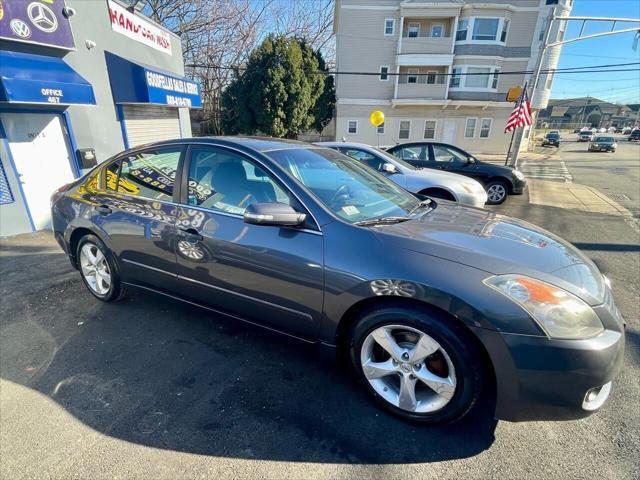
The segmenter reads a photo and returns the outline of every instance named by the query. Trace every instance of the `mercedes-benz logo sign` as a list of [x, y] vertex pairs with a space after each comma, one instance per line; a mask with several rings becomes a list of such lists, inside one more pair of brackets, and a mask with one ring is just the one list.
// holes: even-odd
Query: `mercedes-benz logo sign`
[[10, 27], [14, 34], [22, 38], [29, 38], [31, 35], [31, 29], [26, 23], [19, 19], [13, 19], [10, 23]]
[[58, 26], [58, 21], [53, 11], [47, 6], [37, 2], [32, 2], [27, 9], [28, 16], [35, 27], [46, 33], [54, 32]]

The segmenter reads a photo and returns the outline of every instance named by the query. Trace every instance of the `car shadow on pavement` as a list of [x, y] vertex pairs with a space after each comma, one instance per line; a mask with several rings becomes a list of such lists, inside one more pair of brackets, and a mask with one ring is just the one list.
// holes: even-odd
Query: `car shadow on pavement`
[[488, 399], [459, 423], [447, 426], [429, 427], [408, 423], [382, 412], [353, 382], [345, 368], [316, 356], [312, 348], [274, 334], [217, 317], [204, 310], [149, 293], [134, 293], [129, 299], [110, 305], [95, 300], [85, 289], [63, 254], [52, 254], [50, 249], [28, 249], [30, 254], [5, 248], [2, 254], [0, 322], [0, 376], [48, 396], [89, 427], [105, 435], [151, 447], [205, 455], [285, 461], [386, 464], [432, 462], [474, 456], [492, 446], [496, 421], [491, 418], [492, 401]]

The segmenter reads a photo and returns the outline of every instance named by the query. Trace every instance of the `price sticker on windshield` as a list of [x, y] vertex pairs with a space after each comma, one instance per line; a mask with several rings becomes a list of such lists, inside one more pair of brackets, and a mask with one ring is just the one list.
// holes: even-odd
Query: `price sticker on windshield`
[[360, 213], [358, 209], [355, 206], [349, 205], [345, 206], [343, 206], [342, 209], [344, 213], [350, 216], [356, 215], [356, 214]]

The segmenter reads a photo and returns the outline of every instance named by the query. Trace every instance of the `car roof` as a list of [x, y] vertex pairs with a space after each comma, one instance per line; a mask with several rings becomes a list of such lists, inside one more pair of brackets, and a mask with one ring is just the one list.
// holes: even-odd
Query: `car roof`
[[303, 148], [314, 148], [313, 144], [308, 143], [295, 140], [267, 137], [236, 136], [206, 136], [202, 137], [195, 137], [178, 139], [156, 142], [143, 145], [135, 148], [145, 148], [154, 146], [191, 143], [206, 144], [206, 143], [222, 145], [243, 147], [261, 152], [290, 149]]

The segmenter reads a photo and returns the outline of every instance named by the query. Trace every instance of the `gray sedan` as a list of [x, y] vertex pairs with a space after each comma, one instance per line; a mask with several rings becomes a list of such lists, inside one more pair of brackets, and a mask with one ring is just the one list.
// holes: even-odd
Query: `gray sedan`
[[361, 162], [387, 176], [393, 181], [411, 192], [425, 195], [435, 198], [450, 200], [477, 207], [483, 207], [487, 200], [487, 193], [481, 184], [477, 181], [461, 175], [451, 173], [418, 168], [386, 152], [364, 144], [345, 142], [321, 142], [316, 145], [332, 148]]
[[[242, 321], [287, 334], [338, 359], [357, 376], [368, 394], [387, 410], [403, 418], [430, 423], [454, 421], [466, 415], [483, 396], [498, 399], [491, 415], [508, 420], [565, 419], [587, 416], [603, 406], [622, 363], [624, 348], [624, 322], [614, 302], [608, 281], [588, 258], [566, 241], [520, 220], [446, 201], [421, 200], [376, 171], [333, 150], [297, 142], [269, 139], [203, 137], [162, 142], [127, 150], [101, 164], [84, 177], [58, 189], [51, 198], [54, 236], [78, 271], [88, 291], [99, 301], [115, 301], [134, 288], [205, 308], [231, 321]], [[66, 294], [82, 299], [78, 292], [64, 290]]]

